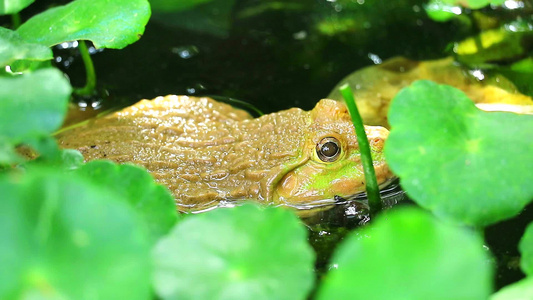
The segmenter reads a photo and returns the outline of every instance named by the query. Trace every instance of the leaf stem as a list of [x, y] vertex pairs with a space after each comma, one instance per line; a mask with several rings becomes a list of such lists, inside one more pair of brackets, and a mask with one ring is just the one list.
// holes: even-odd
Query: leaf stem
[[21, 18], [19, 13], [13, 13], [15, 14], [11, 14], [11, 15], [13, 30], [16, 30], [19, 26], [20, 28], [21, 22]]
[[352, 91], [348, 84], [345, 84], [340, 87], [340, 91], [345, 101], [355, 128], [357, 140], [358, 141], [366, 184], [366, 188], [370, 210], [370, 215], [373, 219], [382, 208], [382, 204], [379, 192], [379, 188], [375, 174], [371, 154], [369, 143], [367, 137], [362, 120], [356, 105]]
[[96, 85], [96, 76], [94, 66], [87, 46], [85, 41], [80, 40], [78, 46], [81, 56], [85, 66], [86, 72], [86, 84], [84, 87], [75, 89], [74, 93], [78, 95], [88, 95], [92, 94], [95, 89]]

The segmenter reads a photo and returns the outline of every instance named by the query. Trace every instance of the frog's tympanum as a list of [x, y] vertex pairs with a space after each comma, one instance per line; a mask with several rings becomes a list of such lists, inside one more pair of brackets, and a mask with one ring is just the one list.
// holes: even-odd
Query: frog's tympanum
[[[150, 100], [143, 100], [123, 110], [62, 133], [58, 137], [60, 147], [78, 149], [87, 160], [108, 159], [118, 162], [131, 162], [146, 167], [157, 180], [168, 187], [174, 195], [179, 211], [198, 211], [217, 206], [221, 201], [254, 199], [261, 202], [300, 208], [337, 196], [346, 197], [364, 191], [365, 185], [359, 149], [354, 129], [345, 105], [333, 100], [322, 99], [312, 111], [305, 111], [295, 108], [254, 118], [247, 113], [211, 99], [180, 96], [166, 96]], [[382, 150], [388, 131], [381, 127], [365, 127], [371, 147], [378, 183], [386, 183], [392, 176], [384, 160]]]

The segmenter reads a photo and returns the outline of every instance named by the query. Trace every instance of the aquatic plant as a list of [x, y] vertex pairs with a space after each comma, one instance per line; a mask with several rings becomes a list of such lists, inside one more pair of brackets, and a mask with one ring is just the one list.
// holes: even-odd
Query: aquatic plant
[[[146, 24], [150, 17], [150, 6], [146, 0], [123, 1], [87, 0], [78, 0], [65, 5], [52, 8], [33, 17], [22, 24], [13, 24], [17, 32], [11, 32], [6, 29], [2, 28], [0, 39], [10, 37], [11, 42], [8, 47], [13, 51], [20, 53], [22, 49], [13, 48], [19, 43], [28, 47], [37, 44], [49, 47], [67, 42], [79, 42], [78, 47], [85, 65], [87, 78], [85, 86], [74, 90], [76, 94], [85, 95], [93, 93], [96, 87], [96, 73], [85, 41], [91, 41], [96, 49], [103, 48], [121, 49], [136, 41], [142, 36]], [[51, 56], [42, 57], [45, 50], [39, 50], [43, 52], [27, 54], [16, 58], [19, 64], [25, 64], [24, 68], [15, 68], [15, 72], [28, 68], [27, 61], [51, 59]], [[4, 9], [0, 14], [15, 14], [34, 1], [4, 1], [9, 9]], [[38, 49], [36, 46], [31, 49]]]

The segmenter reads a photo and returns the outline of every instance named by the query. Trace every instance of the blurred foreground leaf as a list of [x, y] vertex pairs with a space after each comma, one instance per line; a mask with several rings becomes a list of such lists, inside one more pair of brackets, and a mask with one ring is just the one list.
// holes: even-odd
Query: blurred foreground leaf
[[77, 169], [77, 173], [89, 178], [98, 184], [106, 186], [120, 196], [133, 207], [136, 212], [141, 216], [148, 231], [150, 239], [154, 242], [169, 231], [176, 221], [178, 215], [173, 197], [165, 187], [156, 183], [151, 175], [144, 169], [138, 166], [130, 165], [126, 164], [122, 165], [117, 165], [109, 161], [92, 161]]
[[[525, 21], [508, 24], [500, 28], [483, 31], [479, 35], [468, 38], [454, 45], [453, 51], [456, 55], [457, 60], [468, 65], [480, 65], [488, 62], [503, 61], [510, 61], [524, 56], [529, 51], [527, 47], [527, 40], [532, 38], [533, 32], [532, 25]], [[517, 29], [510, 30], [508, 26], [513, 26]], [[523, 30], [517, 28], [524, 28]]]
[[421, 299], [444, 300], [467, 299], [471, 300], [487, 298], [491, 291], [491, 273], [489, 257], [483, 247], [483, 240], [474, 233], [458, 227], [443, 223], [421, 210], [412, 208], [394, 210], [379, 216], [373, 224], [349, 235], [337, 249], [332, 259], [332, 264], [337, 268], [329, 272], [319, 290], [317, 299], [368, 299], [370, 294], [373, 300], [405, 299]]
[[53, 59], [52, 51], [48, 47], [38, 44], [27, 43], [19, 36], [17, 32], [4, 28], [0, 27], [0, 67], [8, 65], [18, 60], [30, 60], [41, 61]]
[[504, 287], [496, 293], [490, 297], [490, 300], [528, 300], [533, 299], [533, 276], [531, 276], [526, 278], [512, 284]]
[[314, 255], [306, 240], [306, 229], [297, 217], [287, 210], [272, 207], [263, 209], [250, 204], [244, 206], [227, 209], [222, 208], [209, 212], [187, 218], [177, 224], [171, 233], [159, 242], [153, 252], [155, 263], [155, 275], [154, 280], [155, 288], [159, 296], [165, 299], [305, 299], [313, 285], [314, 277], [313, 263]]
[[22, 143], [32, 144], [38, 152], [50, 156], [59, 153], [54, 141], [52, 145], [40, 141], [50, 140], [49, 135], [57, 129], [61, 124], [67, 109], [67, 105], [71, 90], [70, 84], [61, 72], [56, 69], [42, 69], [35, 72], [12, 77], [0, 77], [0, 164], [9, 164], [21, 162], [21, 157], [15, 154], [14, 147]]
[[0, 299], [147, 299], [150, 294], [150, 276], [149, 245], [144, 231], [140, 228], [138, 220], [131, 208], [110, 191], [87, 183], [75, 176], [51, 169], [34, 169], [26, 174], [11, 173], [0, 176], [0, 189], [2, 193], [0, 208], [2, 215], [0, 219], [0, 260], [2, 264], [0, 271]]
[[35, 1], [36, 0], [4, 0], [0, 1], [0, 15], [17, 13]]
[[19, 27], [17, 32], [28, 42], [51, 46], [67, 41], [82, 40], [91, 40], [96, 48], [108, 48], [121, 49], [138, 40], [144, 32], [145, 26], [150, 16], [150, 7], [147, 0], [76, 0], [66, 5], [52, 8], [31, 18]]
[[521, 267], [524, 272], [528, 275], [533, 277], [533, 222], [528, 225], [522, 238], [519, 245], [519, 249], [521, 254]]
[[397, 94], [390, 105], [389, 120], [392, 128], [385, 146], [386, 159], [394, 173], [400, 177], [402, 186], [417, 203], [439, 215], [443, 215], [474, 226], [484, 226], [516, 215], [533, 197], [533, 157], [532, 153], [533, 149], [533, 116], [501, 112], [484, 112], [476, 108], [463, 92], [449, 86], [436, 84], [430, 81], [417, 81]]
[[59, 128], [66, 112], [71, 89], [69, 82], [59, 70], [55, 69], [43, 69], [35, 72], [14, 77], [0, 77], [0, 136], [8, 138], [13, 143], [17, 143], [29, 138], [43, 136], [47, 136]]
[[470, 9], [479, 9], [489, 5], [489, 4], [498, 5], [504, 4], [505, 0], [430, 0], [427, 5], [424, 6], [427, 13], [429, 17], [436, 21], [442, 22], [447, 21], [462, 14], [462, 7]]

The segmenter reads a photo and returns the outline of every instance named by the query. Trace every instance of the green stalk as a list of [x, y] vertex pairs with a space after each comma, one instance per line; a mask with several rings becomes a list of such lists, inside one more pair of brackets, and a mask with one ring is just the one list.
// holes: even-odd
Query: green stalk
[[346, 103], [354, 126], [358, 141], [366, 184], [366, 188], [370, 210], [370, 216], [375, 217], [378, 212], [382, 209], [382, 203], [379, 192], [379, 188], [376, 177], [373, 165], [369, 143], [367, 137], [362, 120], [355, 102], [352, 91], [348, 84], [345, 84], [340, 87], [340, 91]]
[[19, 26], [20, 28], [21, 22], [21, 18], [19, 13], [15, 13], [11, 15], [13, 30], [16, 30]]
[[96, 76], [94, 66], [87, 47], [85, 41], [79, 41], [78, 50], [79, 48], [80, 53], [86, 69], [86, 84], [84, 87], [75, 89], [74, 93], [78, 95], [88, 95], [92, 94], [95, 89], [96, 85]]

